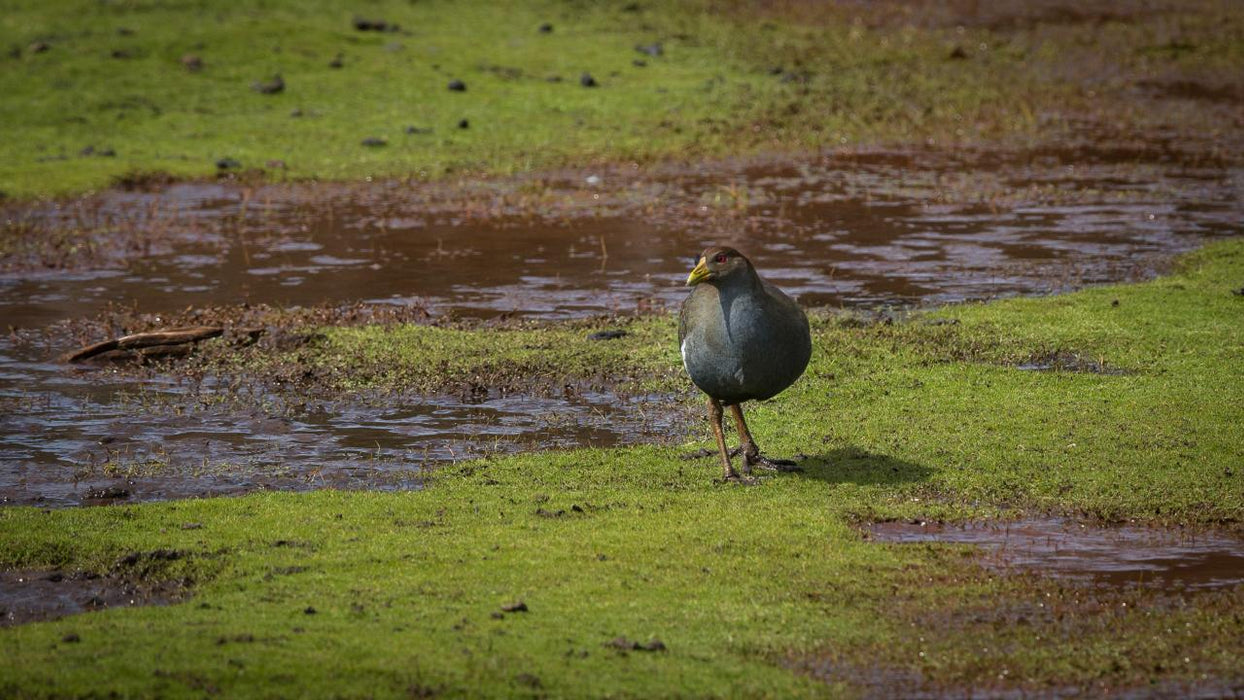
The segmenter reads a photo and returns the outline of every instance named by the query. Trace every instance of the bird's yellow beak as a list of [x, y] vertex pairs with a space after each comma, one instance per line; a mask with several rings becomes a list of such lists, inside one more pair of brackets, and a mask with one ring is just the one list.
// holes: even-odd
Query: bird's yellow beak
[[686, 286], [694, 286], [699, 283], [712, 276], [714, 274], [707, 268], [706, 259], [701, 257], [696, 265], [690, 273], [686, 282]]

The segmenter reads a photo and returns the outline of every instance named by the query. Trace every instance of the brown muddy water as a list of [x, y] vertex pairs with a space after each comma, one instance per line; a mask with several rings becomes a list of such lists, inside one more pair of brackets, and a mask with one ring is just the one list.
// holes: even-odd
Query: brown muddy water
[[[869, 307], [924, 304], [1050, 292], [1153, 275], [1174, 254], [1244, 230], [1244, 172], [1221, 164], [1191, 165], [1161, 147], [1119, 150], [1086, 148], [969, 158], [951, 154], [874, 154], [799, 162], [755, 162], [641, 172], [627, 168], [562, 173], [554, 177], [441, 184], [294, 185], [178, 184], [152, 192], [110, 192], [83, 200], [9, 210], [5, 215], [22, 226], [64, 234], [73, 244], [28, 254], [0, 272], [0, 318], [7, 327], [30, 328], [95, 316], [115, 304], [152, 314], [217, 304], [267, 303], [287, 306], [359, 301], [426, 308], [433, 314], [486, 318], [512, 316], [557, 319], [676, 308], [687, 291], [681, 286], [696, 253], [710, 243], [729, 240], [749, 255], [762, 272], [809, 306]], [[317, 487], [418, 488], [425, 464], [513, 449], [682, 439], [687, 425], [669, 417], [673, 397], [620, 398], [607, 393], [552, 399], [494, 395], [476, 404], [445, 397], [404, 397], [375, 404], [351, 399], [296, 411], [259, 396], [252, 406], [215, 406], [171, 381], [126, 379], [103, 369], [78, 369], [49, 360], [67, 349], [1, 340], [0, 350], [0, 502], [60, 505]]]
[[877, 542], [914, 543], [932, 542], [974, 545], [982, 550], [982, 564], [1004, 571], [1021, 570], [1113, 587], [1137, 586], [1190, 591], [1225, 588], [1244, 584], [1244, 542], [1237, 537], [1206, 531], [1176, 531], [1130, 526], [1097, 527], [1057, 518], [998, 522], [975, 522], [948, 524], [921, 521], [876, 523], [866, 528], [866, 537]]

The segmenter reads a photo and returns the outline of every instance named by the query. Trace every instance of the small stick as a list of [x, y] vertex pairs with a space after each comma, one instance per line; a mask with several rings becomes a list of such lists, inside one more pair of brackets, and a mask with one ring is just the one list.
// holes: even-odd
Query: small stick
[[81, 361], [114, 350], [130, 350], [165, 345], [174, 345], [192, 343], [222, 335], [224, 328], [217, 326], [197, 326], [199, 327], [178, 328], [132, 334], [109, 340], [98, 342], [62, 356], [62, 361], [71, 363]]

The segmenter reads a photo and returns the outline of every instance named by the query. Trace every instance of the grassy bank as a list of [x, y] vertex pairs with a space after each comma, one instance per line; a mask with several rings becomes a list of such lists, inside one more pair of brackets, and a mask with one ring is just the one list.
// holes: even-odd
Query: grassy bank
[[[1093, 136], [1179, 134], [1171, 150], [1215, 158], [1229, 157], [1240, 126], [1233, 116], [1244, 94], [1237, 68], [1244, 53], [1239, 7], [1213, 2], [1125, 7], [1095, 17], [1005, 2], [983, 11], [954, 5], [942, 10], [876, 3], [874, 7], [747, 3], [369, 2], [351, 10], [329, 2], [270, 2], [248, 7], [226, 2], [155, 3], [11, 2], [0, 22], [6, 53], [0, 57], [0, 127], [0, 191], [17, 198], [69, 194], [105, 187], [247, 172], [277, 179], [435, 178], [450, 173], [509, 173], [562, 165], [730, 155], [766, 150], [803, 152], [880, 143], [918, 144], [1050, 142], [1087, 127]], [[386, 22], [383, 31], [356, 29], [360, 19]], [[466, 90], [449, 90], [450, 81], [463, 81]]]
[[[1016, 691], [1223, 688], [1239, 682], [1242, 590], [1186, 597], [1134, 590], [1101, 590], [1039, 577], [995, 576], [956, 547], [879, 545], [865, 541], [850, 524], [860, 518], [1010, 516], [1041, 512], [1238, 529], [1244, 509], [1243, 449], [1234, 432], [1244, 421], [1244, 243], [1228, 241], [1184, 259], [1177, 273], [1150, 283], [1092, 289], [1065, 296], [952, 307], [892, 325], [825, 316], [816, 323], [816, 354], [805, 378], [778, 399], [751, 409], [753, 429], [764, 448], [776, 455], [800, 455], [805, 471], [746, 487], [717, 484], [713, 460], [680, 460], [682, 450], [650, 447], [534, 453], [444, 467], [423, 492], [281, 494], [56, 511], [0, 509], [1, 564], [7, 568], [97, 572], [134, 581], [192, 578], [194, 598], [172, 607], [108, 611], [0, 630], [0, 690], [6, 695], [160, 694], [293, 695], [833, 695], [983, 688]], [[332, 360], [353, 383], [383, 386], [384, 372], [349, 373], [348, 358], [370, 353], [357, 367], [437, 362], [438, 347], [453, 350], [455, 330], [398, 328], [327, 332], [322, 348], [353, 347]], [[484, 330], [496, 348], [488, 367], [523, 367], [522, 331]], [[677, 359], [657, 350], [640, 357], [613, 341], [631, 373], [666, 374]], [[577, 352], [573, 338], [545, 350], [545, 362]], [[655, 320], [633, 337], [656, 342], [669, 322]], [[521, 600], [528, 611], [501, 610]]]

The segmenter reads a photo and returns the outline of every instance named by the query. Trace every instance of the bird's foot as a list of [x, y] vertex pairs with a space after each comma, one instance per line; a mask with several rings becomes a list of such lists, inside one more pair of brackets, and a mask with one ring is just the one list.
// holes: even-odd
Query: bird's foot
[[804, 470], [795, 462], [791, 460], [781, 459], [771, 459], [757, 453], [753, 455], [744, 455], [745, 469], [757, 469], [780, 472], [800, 472]]

